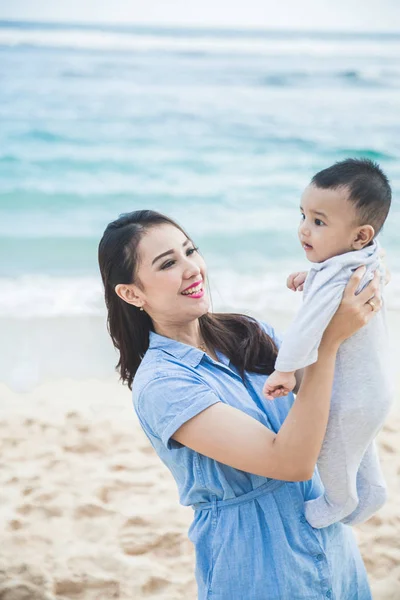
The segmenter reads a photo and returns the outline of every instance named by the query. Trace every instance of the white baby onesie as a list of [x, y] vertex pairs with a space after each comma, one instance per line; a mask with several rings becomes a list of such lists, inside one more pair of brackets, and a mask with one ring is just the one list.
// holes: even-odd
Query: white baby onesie
[[[325, 490], [324, 495], [305, 503], [305, 516], [313, 527], [322, 528], [339, 521], [349, 524], [355, 524], [366, 520], [383, 505], [386, 499], [386, 486], [381, 470], [374, 440], [382, 426], [392, 403], [393, 393], [387, 370], [387, 335], [384, 305], [376, 316], [364, 327], [341, 345], [337, 355], [329, 419], [327, 429], [317, 465]], [[360, 291], [372, 278], [375, 270], [381, 269], [378, 253], [378, 245], [375, 240], [372, 245], [358, 251], [349, 252], [312, 265], [305, 283], [302, 306], [284, 338], [275, 366], [276, 371], [292, 372], [316, 362], [318, 355], [318, 348], [325, 329], [340, 303], [345, 286], [355, 269], [366, 264], [367, 270], [360, 287]]]

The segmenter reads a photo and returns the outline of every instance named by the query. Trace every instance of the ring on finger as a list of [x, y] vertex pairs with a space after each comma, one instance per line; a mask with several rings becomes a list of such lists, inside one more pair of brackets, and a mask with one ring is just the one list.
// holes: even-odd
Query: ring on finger
[[366, 302], [371, 306], [372, 311], [375, 311], [376, 309], [376, 305], [373, 300], [374, 299], [370, 299]]

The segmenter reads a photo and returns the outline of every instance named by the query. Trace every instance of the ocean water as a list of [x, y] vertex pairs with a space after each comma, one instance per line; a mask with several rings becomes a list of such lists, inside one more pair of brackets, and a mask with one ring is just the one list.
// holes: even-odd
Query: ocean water
[[207, 261], [215, 306], [257, 312], [291, 309], [300, 298], [284, 287], [288, 272], [308, 267], [297, 239], [300, 194], [314, 172], [348, 156], [377, 159], [389, 176], [394, 192], [393, 207], [381, 238], [394, 278], [388, 289], [388, 306], [400, 309], [400, 35], [347, 35], [180, 29], [35, 24], [0, 22], [0, 318], [104, 316], [104, 309], [97, 263], [97, 246], [105, 226], [119, 214], [141, 208], [157, 209], [177, 219], [197, 242]]

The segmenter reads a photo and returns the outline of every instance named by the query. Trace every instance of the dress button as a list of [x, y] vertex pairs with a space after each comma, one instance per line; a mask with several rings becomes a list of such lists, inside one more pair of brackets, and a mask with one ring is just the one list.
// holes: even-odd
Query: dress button
[[326, 596], [327, 598], [331, 598], [332, 596], [332, 590], [330, 589], [326, 592]]
[[322, 561], [324, 559], [324, 555], [323, 554], [320, 554], [316, 555], [316, 560], [318, 561]]

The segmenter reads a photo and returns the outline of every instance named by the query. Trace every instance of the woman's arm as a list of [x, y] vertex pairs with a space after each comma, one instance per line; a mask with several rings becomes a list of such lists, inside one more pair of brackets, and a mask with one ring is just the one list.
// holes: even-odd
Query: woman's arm
[[296, 381], [296, 385], [292, 392], [295, 394], [297, 394], [300, 388], [304, 374], [304, 369], [300, 369], [296, 371], [295, 375]]
[[241, 411], [223, 403], [218, 403], [208, 408], [182, 425], [173, 436], [176, 441], [202, 454], [238, 469], [267, 477], [291, 481], [311, 479], [322, 444], [328, 419], [336, 356], [340, 344], [368, 322], [373, 317], [373, 311], [367, 301], [374, 296], [374, 304], [380, 309], [381, 303], [379, 292], [379, 274], [359, 295], [355, 295], [356, 290], [365, 271], [361, 268], [355, 272], [345, 290], [340, 307], [325, 331], [319, 350], [318, 361], [305, 369], [302, 383], [294, 403], [277, 435], [259, 422]]
[[300, 391], [279, 432], [276, 434], [259, 422], [241, 411], [223, 403], [218, 403], [210, 407], [180, 427], [173, 437], [177, 441], [209, 457], [241, 470], [267, 477], [291, 481], [311, 479], [322, 443], [329, 414], [330, 397], [337, 349], [338, 345], [330, 345], [323, 340], [321, 344], [318, 362], [306, 368]]

